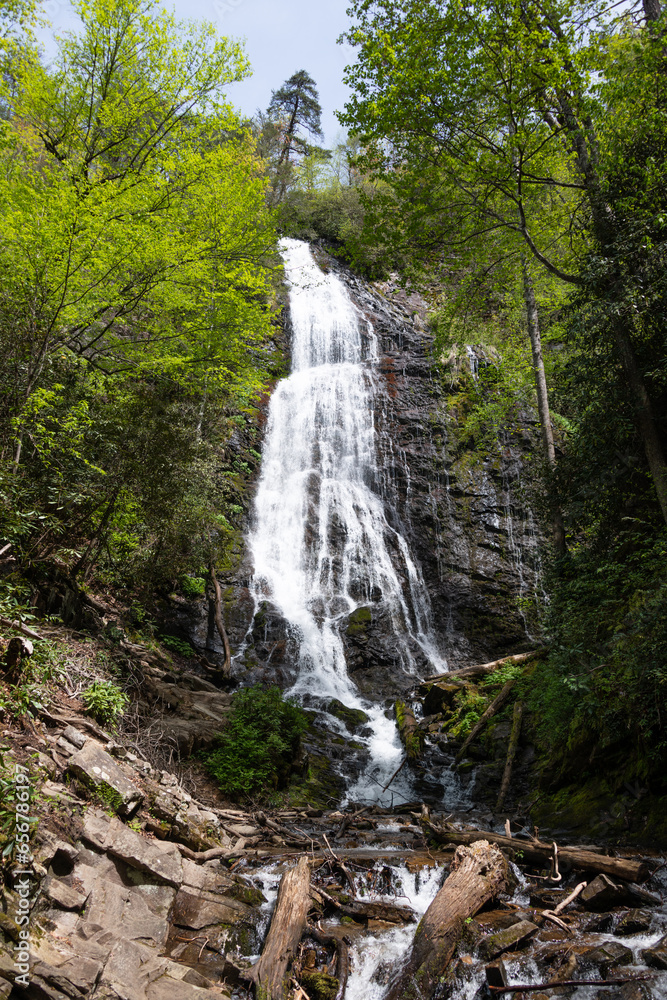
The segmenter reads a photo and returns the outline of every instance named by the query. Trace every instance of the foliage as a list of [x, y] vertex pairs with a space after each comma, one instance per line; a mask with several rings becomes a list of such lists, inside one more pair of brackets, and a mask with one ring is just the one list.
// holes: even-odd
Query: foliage
[[264, 688], [256, 686], [241, 690], [234, 695], [228, 722], [213, 748], [204, 755], [206, 767], [226, 795], [239, 796], [284, 787], [289, 777], [291, 766], [298, 751], [301, 737], [307, 727], [307, 715], [293, 700], [284, 698], [278, 688]]
[[165, 635], [160, 638], [161, 643], [169, 649], [186, 658], [192, 658], [194, 654], [192, 647], [188, 642], [175, 636]]
[[94, 681], [82, 692], [81, 697], [87, 711], [102, 725], [113, 725], [125, 711], [129, 703], [129, 697], [123, 692], [111, 681]]

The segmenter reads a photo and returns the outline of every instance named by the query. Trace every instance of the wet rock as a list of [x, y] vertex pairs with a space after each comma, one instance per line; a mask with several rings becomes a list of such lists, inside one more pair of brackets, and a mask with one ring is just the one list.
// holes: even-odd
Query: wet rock
[[506, 951], [520, 946], [539, 930], [536, 924], [526, 920], [520, 921], [483, 939], [479, 946], [480, 956], [484, 959], [492, 959]]
[[660, 969], [667, 970], [667, 935], [664, 935], [656, 944], [649, 948], [642, 950], [641, 954], [646, 964], [651, 967]]
[[598, 912], [610, 909], [627, 901], [628, 895], [626, 887], [616, 883], [606, 875], [600, 874], [580, 893], [580, 900], [586, 909]]
[[606, 977], [611, 970], [620, 965], [631, 964], [633, 960], [633, 951], [618, 941], [609, 941], [594, 948], [582, 951], [580, 955], [580, 961], [583, 966], [594, 966], [599, 968], [602, 975]]
[[69, 758], [68, 772], [81, 779], [87, 786], [94, 788], [97, 792], [115, 811], [127, 816], [136, 810], [143, 800], [143, 794], [139, 787], [129, 779], [112, 757], [93, 740], [88, 740], [82, 749]]
[[631, 910], [622, 917], [616, 929], [616, 934], [622, 936], [635, 934], [644, 932], [648, 930], [650, 926], [652, 917], [650, 912], [638, 909]]
[[333, 699], [327, 704], [326, 709], [329, 714], [334, 716], [344, 723], [347, 729], [352, 733], [356, 732], [368, 723], [368, 715], [360, 709], [349, 708], [337, 699]]
[[491, 987], [503, 987], [508, 985], [508, 975], [503, 961], [500, 959], [497, 961], [487, 964], [485, 968], [485, 976], [487, 985]]

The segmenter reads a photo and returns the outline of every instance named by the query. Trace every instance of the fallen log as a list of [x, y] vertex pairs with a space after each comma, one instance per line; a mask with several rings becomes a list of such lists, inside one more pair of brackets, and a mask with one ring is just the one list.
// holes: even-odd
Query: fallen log
[[[422, 820], [422, 827], [440, 844], [470, 844], [479, 839], [483, 838], [503, 849], [512, 852], [512, 856], [519, 852], [528, 862], [549, 865], [553, 859], [553, 845], [535, 840], [523, 840], [481, 830], [461, 831], [441, 828], [428, 821]], [[644, 863], [622, 858], [614, 858], [583, 849], [565, 846], [557, 848], [559, 859], [577, 870], [598, 872], [630, 882], [640, 881], [648, 876], [649, 870]]]
[[469, 734], [456, 756], [455, 761], [457, 764], [462, 760], [466, 752], [469, 747], [493, 716], [497, 713], [507, 700], [516, 682], [516, 679], [509, 679], [496, 697], [487, 708]]
[[517, 701], [514, 706], [512, 726], [505, 766], [500, 789], [496, 805], [496, 811], [502, 810], [503, 806], [510, 784], [512, 769], [518, 746], [521, 728], [523, 713], [523, 702]]
[[526, 662], [543, 650], [538, 649], [528, 652], [509, 656], [483, 664], [473, 665], [444, 673], [433, 675], [426, 677], [422, 683], [431, 682], [453, 678], [471, 678], [483, 676], [491, 673], [503, 666], [512, 663], [518, 664]]
[[309, 924], [307, 931], [308, 935], [319, 943], [334, 948], [336, 955], [335, 977], [339, 980], [339, 986], [336, 995], [336, 1000], [343, 1000], [350, 971], [349, 944], [349, 938], [330, 935], [326, 934]]
[[458, 846], [448, 877], [418, 925], [409, 961], [391, 985], [384, 1000], [410, 1000], [418, 997], [427, 1000], [433, 997], [447, 968], [468, 918], [473, 917], [481, 908], [507, 886], [508, 866], [498, 848], [481, 839], [468, 847]]
[[313, 886], [312, 890], [328, 903], [335, 908], [343, 915], [359, 921], [373, 919], [394, 923], [407, 923], [415, 921], [416, 915], [410, 907], [396, 904], [369, 901], [353, 900], [348, 903], [344, 903], [327, 893], [320, 887]]
[[256, 995], [264, 1000], [284, 1000], [289, 982], [288, 968], [295, 954], [305, 926], [310, 903], [310, 865], [307, 857], [302, 856], [294, 867], [290, 868], [281, 878], [276, 904], [269, 929], [260, 958], [248, 972], [248, 978], [255, 983]]
[[395, 703], [395, 715], [400, 738], [406, 749], [407, 758], [414, 759], [419, 757], [422, 751], [424, 735], [418, 726], [416, 719], [412, 710], [405, 702], [398, 700]]
[[41, 635], [18, 620], [13, 621], [4, 617], [0, 617], [0, 624], [8, 628], [12, 628], [16, 629], [25, 635], [36, 640], [43, 641], [43, 637]]

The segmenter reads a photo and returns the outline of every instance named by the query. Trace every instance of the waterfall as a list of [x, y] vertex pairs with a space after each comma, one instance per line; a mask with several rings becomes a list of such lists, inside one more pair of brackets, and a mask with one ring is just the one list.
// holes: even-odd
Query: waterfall
[[374, 401], [381, 386], [376, 372], [377, 344], [372, 327], [360, 316], [343, 282], [334, 273], [324, 273], [316, 264], [306, 243], [288, 238], [281, 243], [289, 287], [292, 334], [292, 373], [278, 384], [270, 401], [250, 546], [254, 561], [253, 591], [256, 601], [269, 600], [290, 624], [299, 646], [297, 678], [289, 694], [322, 704], [334, 697], [350, 707], [361, 708], [370, 716], [372, 768], [348, 794], [355, 799], [379, 799], [379, 791], [401, 762], [403, 752], [393, 723], [385, 717], [384, 706], [364, 702], [347, 672], [341, 632], [350, 614], [360, 607], [381, 607], [389, 615], [402, 668], [407, 674], [416, 672], [411, 646], [418, 645], [435, 670], [447, 668], [432, 639], [429, 601], [424, 582], [402, 534], [388, 523], [382, 496], [382, 470], [378, 467]]

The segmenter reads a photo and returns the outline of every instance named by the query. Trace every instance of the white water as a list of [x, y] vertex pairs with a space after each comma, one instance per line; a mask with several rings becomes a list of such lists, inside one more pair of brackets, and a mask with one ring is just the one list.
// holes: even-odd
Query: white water
[[[255, 510], [255, 528], [249, 540], [255, 566], [253, 586], [256, 601], [270, 600], [290, 624], [299, 642], [298, 674], [290, 694], [324, 701], [335, 698], [370, 715], [371, 768], [347, 794], [353, 800], [381, 801], [381, 789], [402, 761], [403, 751], [393, 722], [386, 718], [383, 707], [363, 700], [348, 675], [340, 631], [347, 624], [347, 616], [360, 607], [382, 607], [392, 624], [401, 665], [406, 673], [416, 672], [410, 644], [419, 646], [436, 671], [447, 669], [431, 638], [429, 597], [404, 537], [388, 524], [381, 494], [382, 473], [378, 466], [374, 413], [376, 342], [371, 326], [360, 317], [343, 283], [333, 274], [324, 274], [314, 261], [307, 243], [284, 239], [282, 249], [289, 286], [292, 335], [292, 374], [278, 384], [271, 398]], [[400, 775], [391, 786], [392, 793], [409, 795], [408, 780]]]

